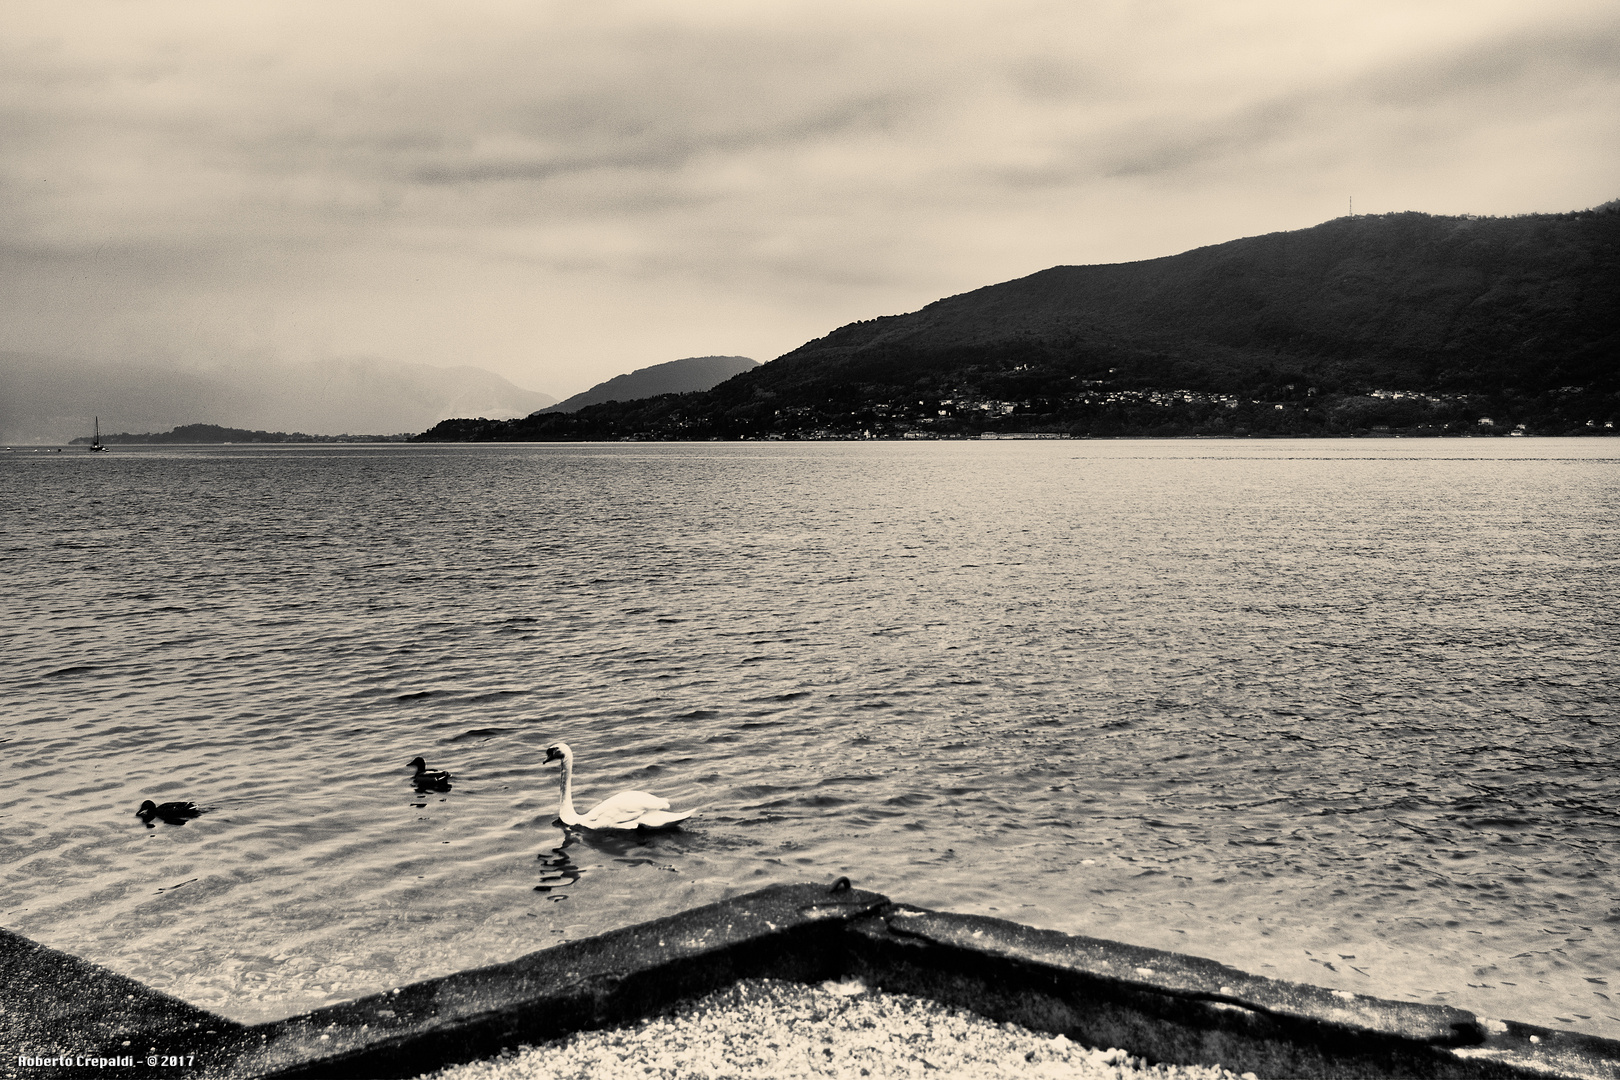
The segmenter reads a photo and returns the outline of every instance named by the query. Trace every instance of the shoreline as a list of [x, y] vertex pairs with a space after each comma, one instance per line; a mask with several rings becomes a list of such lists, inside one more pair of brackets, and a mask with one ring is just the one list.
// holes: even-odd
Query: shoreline
[[759, 979], [877, 989], [979, 1014], [993, 1025], [1008, 1025], [1162, 1064], [1213, 1066], [1260, 1076], [1547, 1077], [1620, 1080], [1620, 1041], [1490, 1018], [1449, 1007], [1398, 1002], [1253, 976], [1207, 959], [1037, 929], [998, 919], [917, 909], [839, 880], [831, 885], [783, 885], [530, 954], [516, 960], [427, 980], [275, 1022], [248, 1026], [225, 1019], [87, 962], [0, 929], [0, 1007], [6, 1039], [0, 1070], [4, 1076], [71, 1075], [71, 1066], [23, 1066], [23, 1060], [84, 1056], [163, 1062], [154, 1075], [216, 1077], [410, 1077], [587, 1032], [624, 1028]]

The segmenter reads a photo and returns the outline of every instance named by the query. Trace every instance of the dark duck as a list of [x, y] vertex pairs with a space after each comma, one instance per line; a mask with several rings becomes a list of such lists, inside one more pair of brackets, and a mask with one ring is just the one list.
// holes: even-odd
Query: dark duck
[[161, 804], [156, 804], [150, 800], [145, 800], [135, 814], [141, 818], [148, 828], [154, 827], [154, 819], [161, 820], [169, 824], [180, 825], [204, 812], [192, 802], [168, 802]]
[[415, 770], [412, 780], [418, 789], [431, 790], [449, 790], [451, 777], [448, 772], [440, 770], [429, 770], [423, 757], [418, 756], [407, 764]]

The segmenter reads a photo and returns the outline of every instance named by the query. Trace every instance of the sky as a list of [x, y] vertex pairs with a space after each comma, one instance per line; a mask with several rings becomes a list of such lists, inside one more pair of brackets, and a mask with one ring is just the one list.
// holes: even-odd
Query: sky
[[690, 355], [747, 355], [764, 362], [850, 321], [913, 310], [933, 300], [1056, 265], [1137, 261], [1245, 236], [1310, 226], [1347, 213], [1510, 214], [1584, 209], [1620, 197], [1620, 7], [1611, 0], [994, 0], [500, 2], [496, 0], [277, 0], [273, 3], [6, 0], [0, 34], [0, 350], [107, 361], [199, 365], [360, 357], [486, 368], [525, 388], [563, 398], [625, 371]]

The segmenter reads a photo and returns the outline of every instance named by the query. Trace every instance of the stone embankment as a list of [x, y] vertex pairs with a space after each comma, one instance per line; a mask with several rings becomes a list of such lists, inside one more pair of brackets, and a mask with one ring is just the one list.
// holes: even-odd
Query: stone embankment
[[[1575, 1080], [1620, 1080], [1620, 1042], [1478, 1016], [1448, 1007], [1389, 1001], [1261, 978], [1197, 957], [1046, 931], [990, 918], [940, 913], [891, 902], [844, 880], [828, 885], [778, 886], [497, 964], [398, 987], [348, 1003], [250, 1027], [219, 1017], [108, 971], [0, 929], [0, 1076], [80, 1075], [61, 1059], [133, 1057], [148, 1077], [412, 1077], [523, 1047], [625, 1037], [581, 1033], [636, 1029], [671, 1017], [718, 1016], [741, 1005], [744, 989], [774, 985], [778, 1005], [786, 1010], [757, 1016], [766, 1025], [776, 1016], [792, 1027], [793, 1009], [818, 1009], [818, 986], [875, 988], [886, 993], [840, 1007], [878, 1010], [901, 1027], [906, 1008], [944, 1024], [1000, 1029], [999, 1049], [964, 1035], [1004, 1064], [1021, 1044], [1026, 1055], [1101, 1064], [1091, 1051], [1072, 1047], [1117, 1048], [1109, 1065], [1218, 1066], [1259, 1077], [1569, 1077]], [[878, 1031], [876, 1013], [859, 1015], [841, 1038], [822, 1047], [834, 1056], [867, 1053], [856, 1032], [873, 1019], [872, 1037], [888, 1048], [894, 1029]], [[777, 985], [749, 980], [782, 980], [803, 986], [795, 995]]]

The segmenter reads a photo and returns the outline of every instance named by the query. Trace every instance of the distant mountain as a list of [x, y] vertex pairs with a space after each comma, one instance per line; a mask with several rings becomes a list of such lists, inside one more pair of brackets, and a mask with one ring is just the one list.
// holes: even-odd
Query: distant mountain
[[[394, 442], [408, 441], [411, 437], [405, 433], [365, 435], [361, 434], [315, 435], [298, 432], [274, 432], [229, 428], [208, 424], [189, 424], [161, 433], [120, 433], [101, 435], [101, 442], [110, 445], [123, 445], [299, 443]], [[82, 436], [70, 440], [70, 444], [91, 444], [93, 437]]]
[[153, 364], [94, 362], [32, 354], [0, 353], [0, 443], [60, 443], [89, 434], [92, 417], [99, 415], [103, 432], [158, 432], [201, 421], [248, 430], [295, 431], [319, 434], [416, 432], [449, 417], [482, 416], [497, 419], [524, 416], [557, 400], [553, 397], [520, 388], [493, 373], [474, 367], [440, 367], [372, 359], [351, 359], [299, 364], [269, 363], [208, 368], [165, 367]]
[[758, 366], [757, 362], [747, 357], [733, 356], [708, 356], [678, 360], [639, 369], [628, 374], [620, 375], [539, 411], [571, 413], [586, 406], [613, 401], [625, 402], [660, 395], [704, 391], [733, 376]]
[[912, 313], [850, 324], [704, 393], [594, 406], [566, 416], [542, 414], [504, 423], [447, 420], [423, 439], [808, 438], [963, 436], [987, 432], [1045, 432], [1077, 435], [1614, 434], [1620, 419], [1620, 200], [1589, 211], [1499, 218], [1443, 217], [1411, 213], [1336, 219], [1310, 229], [1252, 237], [1139, 263], [1059, 267], [938, 301]]

